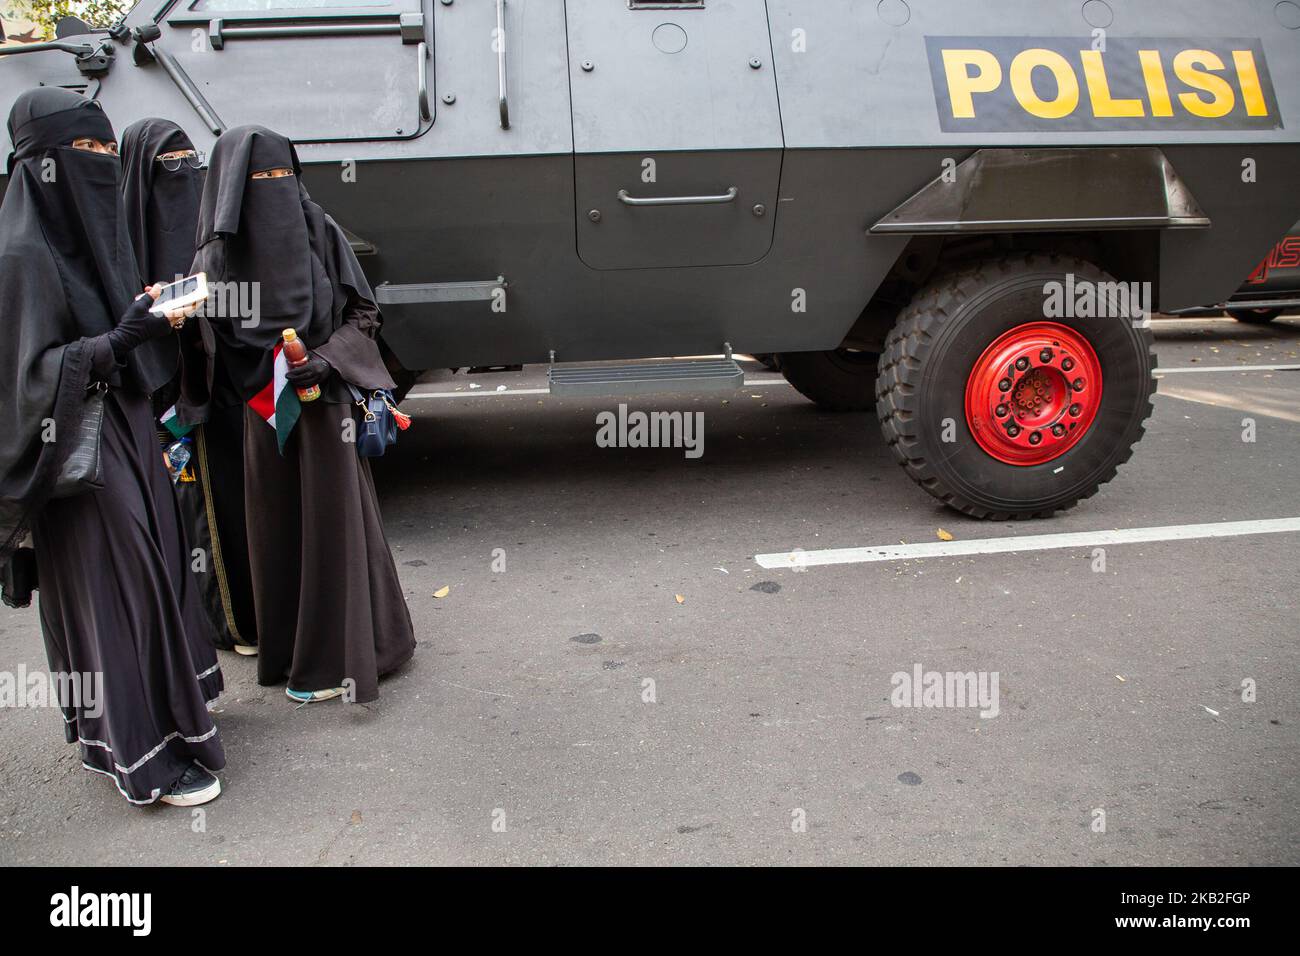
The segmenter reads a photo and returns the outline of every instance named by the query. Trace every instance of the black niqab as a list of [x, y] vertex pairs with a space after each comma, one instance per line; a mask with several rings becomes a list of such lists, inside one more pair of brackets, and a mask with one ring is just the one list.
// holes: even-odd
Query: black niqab
[[[77, 137], [113, 141], [112, 126], [98, 104], [66, 89], [40, 88], [19, 95], [7, 123], [15, 151], [9, 163], [10, 180], [0, 210], [0, 465], [0, 564], [6, 559], [17, 532], [31, 511], [46, 499], [71, 442], [57, 442], [58, 434], [73, 434], [82, 417], [92, 358], [87, 340], [112, 329], [136, 293], [137, 270], [121, 212], [119, 193], [119, 159], [71, 147]], [[174, 338], [146, 343], [133, 351], [112, 384], [149, 393], [168, 381], [176, 369], [177, 353]], [[47, 423], [53, 423], [56, 440], [49, 442]]]
[[170, 282], [187, 274], [194, 257], [194, 246], [202, 188], [201, 172], [184, 162], [176, 170], [168, 170], [156, 157], [169, 152], [194, 149], [191, 140], [178, 125], [168, 120], [148, 118], [134, 123], [123, 132], [119, 145], [122, 169], [122, 194], [127, 228], [140, 271], [139, 281], [142, 286], [158, 282]]
[[[348, 290], [373, 302], [370, 287], [337, 225], [310, 198], [300, 180], [301, 167], [294, 147], [287, 138], [261, 126], [242, 126], [225, 131], [213, 149], [203, 193], [197, 237], [198, 252], [192, 269], [207, 271], [209, 282], [236, 283], [242, 294], [220, 297], [224, 302], [253, 301], [248, 292], [256, 282], [258, 310], [256, 317], [214, 314], [231, 310], [208, 309], [207, 319], [220, 343], [232, 383], [245, 401], [271, 381], [273, 352], [285, 328], [294, 328], [310, 349], [323, 346], [342, 323]], [[281, 168], [293, 169], [292, 177], [250, 179], [252, 173]]]

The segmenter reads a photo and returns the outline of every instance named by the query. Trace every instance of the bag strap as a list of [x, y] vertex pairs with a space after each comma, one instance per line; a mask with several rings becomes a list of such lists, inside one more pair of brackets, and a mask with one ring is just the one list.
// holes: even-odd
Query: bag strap
[[374, 412], [370, 409], [367, 401], [361, 392], [351, 383], [344, 381], [355, 403], [362, 410], [365, 421], [370, 422], [377, 420]]

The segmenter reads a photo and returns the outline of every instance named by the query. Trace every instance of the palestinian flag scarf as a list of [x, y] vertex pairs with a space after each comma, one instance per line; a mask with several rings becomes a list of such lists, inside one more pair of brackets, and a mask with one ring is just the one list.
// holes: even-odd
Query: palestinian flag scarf
[[283, 342], [274, 348], [273, 358], [272, 379], [248, 401], [249, 407], [272, 428], [276, 431], [279, 449], [282, 455], [289, 437], [301, 414], [301, 403], [296, 389], [289, 384], [286, 377], [290, 367], [283, 353]]

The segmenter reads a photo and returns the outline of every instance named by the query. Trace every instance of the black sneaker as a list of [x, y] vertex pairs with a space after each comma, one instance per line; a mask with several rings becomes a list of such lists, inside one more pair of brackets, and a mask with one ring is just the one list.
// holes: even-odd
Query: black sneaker
[[221, 784], [215, 776], [195, 762], [191, 765], [173, 785], [169, 792], [161, 796], [160, 800], [165, 803], [177, 806], [197, 806], [213, 800], [221, 794]]

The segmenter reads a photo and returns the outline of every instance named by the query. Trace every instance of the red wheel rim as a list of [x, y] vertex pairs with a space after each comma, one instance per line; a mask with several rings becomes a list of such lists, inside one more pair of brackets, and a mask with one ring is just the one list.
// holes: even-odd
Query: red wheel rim
[[966, 412], [968, 425], [981, 448], [997, 460], [1017, 466], [1033, 466], [1049, 462], [1069, 451], [1087, 432], [1099, 411], [1103, 385], [1100, 363], [1088, 340], [1071, 328], [1056, 323], [1036, 322], [1014, 327], [994, 341], [975, 362], [966, 387]]

